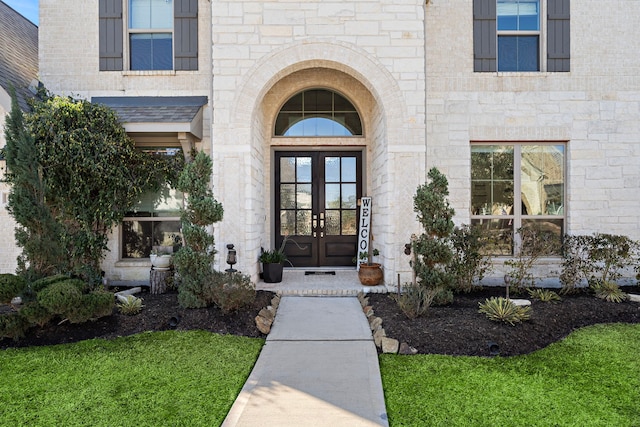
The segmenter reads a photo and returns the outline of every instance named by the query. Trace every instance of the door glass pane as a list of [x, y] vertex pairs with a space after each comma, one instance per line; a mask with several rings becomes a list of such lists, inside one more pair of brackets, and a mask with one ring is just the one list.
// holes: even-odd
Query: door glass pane
[[340, 202], [340, 184], [325, 184], [325, 208], [331, 208], [335, 209], [340, 208], [341, 203]]
[[297, 186], [296, 201], [296, 205], [297, 209], [311, 209], [312, 205], [311, 184], [298, 184]]
[[344, 157], [340, 160], [342, 160], [341, 170], [342, 172], [342, 182], [356, 182], [356, 157]]
[[295, 182], [295, 165], [296, 161], [295, 157], [284, 157], [280, 159], [280, 182]]
[[356, 235], [357, 233], [356, 214], [356, 210], [343, 210], [342, 213], [342, 235]]
[[340, 235], [340, 210], [327, 210], [325, 213], [325, 235]]
[[297, 211], [296, 218], [296, 225], [297, 229], [295, 234], [302, 236], [311, 236], [311, 210], [304, 210], [302, 211]]
[[296, 218], [294, 210], [280, 210], [280, 235], [295, 235]]
[[296, 207], [295, 198], [295, 184], [280, 184], [280, 208], [285, 209], [293, 209]]
[[522, 147], [521, 170], [521, 189], [523, 208], [522, 215], [563, 215], [564, 197], [564, 146], [530, 146], [526, 145]]
[[297, 182], [311, 182], [312, 173], [311, 172], [311, 157], [296, 157]]
[[340, 157], [325, 157], [325, 182], [340, 182]]
[[357, 204], [356, 195], [356, 184], [342, 184], [342, 192], [341, 207], [344, 209], [355, 209]]

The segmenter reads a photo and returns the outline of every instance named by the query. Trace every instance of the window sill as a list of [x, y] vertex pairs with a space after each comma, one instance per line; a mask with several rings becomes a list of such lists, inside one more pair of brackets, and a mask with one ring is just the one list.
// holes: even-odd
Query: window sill
[[136, 259], [124, 259], [120, 260], [115, 263], [115, 267], [120, 268], [144, 268], [151, 267], [151, 262], [149, 258], [140, 258]]
[[121, 72], [123, 76], [176, 76], [176, 70], [126, 70]]

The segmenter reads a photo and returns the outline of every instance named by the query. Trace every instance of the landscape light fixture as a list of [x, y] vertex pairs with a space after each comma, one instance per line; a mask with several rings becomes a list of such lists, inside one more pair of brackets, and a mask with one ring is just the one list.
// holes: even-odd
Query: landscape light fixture
[[227, 244], [226, 246], [228, 250], [228, 253], [226, 261], [229, 266], [231, 266], [227, 269], [225, 271], [229, 273], [233, 273], [237, 272], [237, 270], [233, 268], [233, 265], [237, 263], [237, 256], [236, 249], [234, 249], [234, 244]]

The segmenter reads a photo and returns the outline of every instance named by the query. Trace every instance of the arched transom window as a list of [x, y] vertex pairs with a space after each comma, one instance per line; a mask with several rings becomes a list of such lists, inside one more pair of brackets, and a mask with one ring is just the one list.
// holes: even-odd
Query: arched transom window
[[359, 114], [351, 102], [336, 92], [324, 89], [311, 89], [299, 93], [290, 98], [282, 107], [277, 117], [274, 132], [275, 136], [300, 137], [339, 137], [362, 136], [362, 126]]

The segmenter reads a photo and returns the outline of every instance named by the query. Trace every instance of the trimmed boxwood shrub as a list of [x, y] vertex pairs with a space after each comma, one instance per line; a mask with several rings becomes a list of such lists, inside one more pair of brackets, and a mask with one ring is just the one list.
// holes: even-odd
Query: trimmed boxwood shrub
[[112, 314], [114, 303], [114, 297], [112, 293], [104, 291], [99, 290], [86, 294], [82, 295], [80, 303], [72, 308], [65, 314], [71, 323], [82, 323], [94, 318], [102, 317]]
[[26, 331], [30, 326], [27, 320], [17, 312], [7, 314], [0, 316], [0, 338], [11, 338], [16, 340], [24, 336]]
[[30, 290], [35, 293], [37, 293], [54, 283], [70, 279], [70, 277], [62, 274], [46, 277], [35, 281], [30, 284]]
[[44, 307], [37, 301], [34, 300], [27, 303], [20, 309], [20, 315], [31, 325], [36, 325], [41, 327], [48, 323], [52, 319], [53, 315]]
[[0, 274], [0, 303], [9, 303], [11, 299], [17, 296], [22, 294], [25, 289], [27, 284], [26, 281], [23, 277], [12, 274]]
[[84, 287], [84, 281], [77, 279], [69, 279], [63, 281], [57, 282], [50, 285], [38, 293], [37, 298], [38, 302], [51, 313], [55, 315], [61, 315], [70, 312], [78, 307], [82, 301], [82, 293], [81, 291]]

